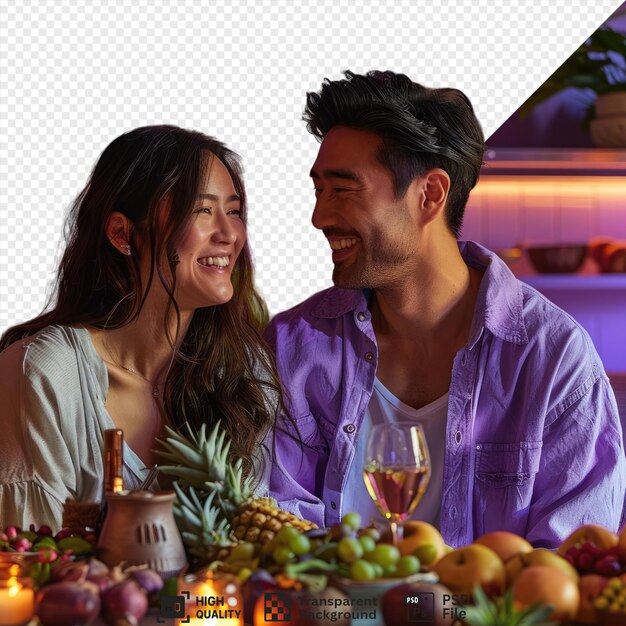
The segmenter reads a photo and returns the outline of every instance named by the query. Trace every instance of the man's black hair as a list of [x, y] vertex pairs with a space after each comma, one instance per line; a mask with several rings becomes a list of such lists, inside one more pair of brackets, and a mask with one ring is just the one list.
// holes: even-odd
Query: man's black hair
[[350, 71], [345, 71], [345, 79], [334, 81], [325, 78], [320, 92], [308, 92], [303, 118], [309, 130], [320, 142], [332, 127], [343, 126], [375, 133], [382, 139], [377, 159], [393, 174], [396, 198], [403, 197], [412, 181], [432, 168], [440, 168], [447, 172], [451, 180], [445, 216], [448, 228], [458, 238], [461, 228], [464, 210], [471, 190], [477, 182], [485, 148], [483, 133], [469, 100], [461, 91], [451, 88], [430, 89], [413, 82], [405, 75], [387, 71], [371, 71], [364, 75], [357, 75]]

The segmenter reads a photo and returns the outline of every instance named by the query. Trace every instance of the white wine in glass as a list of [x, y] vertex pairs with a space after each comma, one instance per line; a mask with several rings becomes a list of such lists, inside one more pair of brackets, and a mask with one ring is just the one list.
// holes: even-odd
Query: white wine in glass
[[394, 545], [398, 544], [401, 537], [401, 524], [411, 516], [425, 492], [429, 482], [431, 470], [429, 454], [423, 429], [420, 424], [402, 423], [374, 425], [368, 438], [364, 466], [364, 479], [368, 492], [381, 512], [390, 523]]

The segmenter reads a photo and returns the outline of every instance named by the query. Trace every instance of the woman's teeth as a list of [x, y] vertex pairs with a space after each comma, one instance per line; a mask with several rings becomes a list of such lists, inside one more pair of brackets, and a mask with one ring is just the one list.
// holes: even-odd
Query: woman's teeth
[[347, 239], [335, 240], [329, 240], [329, 243], [332, 250], [337, 251], [346, 248], [348, 248], [356, 244], [358, 240], [355, 238], [345, 238]]
[[223, 257], [206, 257], [198, 259], [198, 262], [202, 265], [209, 266], [226, 267], [230, 265], [230, 260], [228, 256]]

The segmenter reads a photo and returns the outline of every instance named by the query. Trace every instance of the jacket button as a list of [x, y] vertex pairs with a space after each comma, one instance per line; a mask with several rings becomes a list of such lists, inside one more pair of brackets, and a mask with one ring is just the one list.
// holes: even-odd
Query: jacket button
[[344, 426], [343, 430], [347, 433], [354, 433], [356, 430], [356, 426], [353, 424], [349, 424], [345, 426]]
[[334, 511], [336, 508], [336, 503], [333, 501], [331, 501], [331, 507]]
[[374, 357], [374, 356], [372, 352], [368, 352], [365, 354], [365, 358], [369, 361], [372, 361]]
[[363, 312], [359, 312], [357, 315], [357, 317], [358, 321], [362, 322], [365, 321], [366, 317], [365, 313]]

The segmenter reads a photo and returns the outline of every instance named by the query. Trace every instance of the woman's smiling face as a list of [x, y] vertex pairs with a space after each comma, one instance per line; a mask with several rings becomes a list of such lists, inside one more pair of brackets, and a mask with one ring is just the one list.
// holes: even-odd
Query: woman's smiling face
[[210, 161], [207, 168], [207, 175], [201, 184], [187, 228], [176, 245], [177, 260], [175, 298], [182, 311], [227, 303], [233, 296], [232, 274], [236, 262], [245, 244], [247, 235], [241, 212], [241, 202], [226, 166], [216, 157], [209, 155]]

